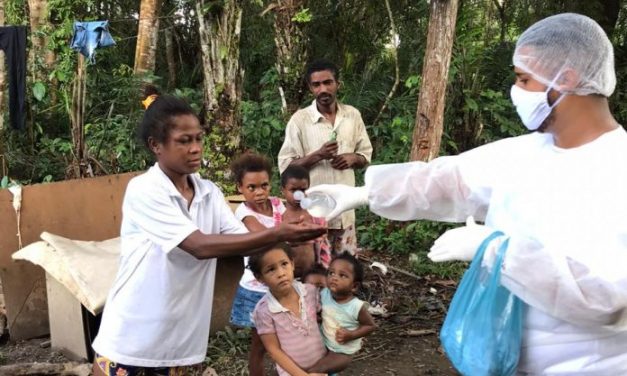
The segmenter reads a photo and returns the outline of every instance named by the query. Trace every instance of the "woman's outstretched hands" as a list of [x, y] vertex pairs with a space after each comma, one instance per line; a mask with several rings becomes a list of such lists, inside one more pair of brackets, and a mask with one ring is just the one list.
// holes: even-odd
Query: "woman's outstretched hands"
[[322, 225], [315, 224], [311, 222], [304, 222], [304, 216], [301, 216], [297, 221], [286, 221], [281, 223], [278, 228], [279, 236], [280, 241], [291, 243], [303, 242], [316, 239], [323, 235], [327, 232], [327, 227]]

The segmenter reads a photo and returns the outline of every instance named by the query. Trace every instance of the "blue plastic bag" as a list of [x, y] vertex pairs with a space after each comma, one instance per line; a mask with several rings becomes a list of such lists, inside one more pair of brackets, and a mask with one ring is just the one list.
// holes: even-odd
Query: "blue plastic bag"
[[504, 233], [496, 231], [481, 244], [469, 268], [465, 273], [452, 300], [440, 334], [442, 345], [447, 355], [456, 369], [465, 376], [512, 376], [516, 371], [520, 353], [522, 330], [522, 318], [523, 302], [500, 285], [501, 267], [509, 239], [505, 240], [499, 248], [495, 262], [491, 270], [482, 266], [483, 255], [489, 243]]

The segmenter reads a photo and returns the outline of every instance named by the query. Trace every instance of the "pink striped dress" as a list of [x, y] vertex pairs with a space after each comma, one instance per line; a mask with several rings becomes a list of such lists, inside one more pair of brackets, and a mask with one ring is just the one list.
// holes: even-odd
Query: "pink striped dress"
[[[303, 369], [309, 368], [325, 355], [327, 351], [323, 342], [317, 321], [317, 311], [320, 306], [320, 295], [318, 290], [315, 286], [294, 281], [293, 286], [300, 296], [301, 312], [301, 317], [297, 317], [283, 306], [268, 292], [257, 304], [253, 316], [258, 335], [276, 333], [282, 349], [297, 365]], [[280, 376], [290, 376], [290, 375], [277, 364], [277, 371]]]

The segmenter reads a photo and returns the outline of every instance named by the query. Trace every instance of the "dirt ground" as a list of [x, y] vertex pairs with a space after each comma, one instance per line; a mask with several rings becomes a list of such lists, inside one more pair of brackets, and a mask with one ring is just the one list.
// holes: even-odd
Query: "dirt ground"
[[[360, 293], [361, 298], [374, 304], [385, 307], [387, 313], [375, 316], [378, 327], [375, 333], [365, 339], [363, 348], [354, 358], [350, 368], [340, 373], [347, 376], [366, 375], [395, 375], [402, 376], [431, 375], [457, 375], [441, 350], [438, 334], [445, 312], [456, 285], [454, 281], [425, 277], [416, 278], [391, 270], [385, 275], [367, 268], [366, 278]], [[0, 340], [0, 365], [35, 362], [62, 363], [69, 361], [57, 351], [51, 350], [46, 338], [15, 342]], [[214, 337], [210, 345], [208, 361], [217, 358], [211, 357], [212, 351], [222, 351], [219, 363], [211, 364], [220, 376], [241, 375], [245, 373], [247, 342], [246, 333], [242, 334], [237, 332], [222, 336]], [[403, 261], [384, 259], [379, 253], [375, 258], [380, 262], [402, 268]], [[268, 374], [274, 374], [272, 367], [268, 361]], [[211, 346], [218, 342], [220, 349]], [[363, 262], [366, 267], [370, 262]]]
[[48, 363], [63, 363], [69, 360], [58, 351], [51, 350], [49, 338], [39, 338], [25, 341], [14, 342], [10, 341], [0, 346], [0, 359], [3, 365], [12, 364], [37, 362]]
[[[413, 278], [391, 270], [386, 275], [367, 269], [366, 278], [361, 294], [363, 300], [384, 305], [388, 311], [387, 317], [375, 316], [378, 327], [375, 333], [367, 338], [361, 352], [355, 356], [349, 369], [343, 372], [342, 375], [396, 375], [400, 376], [431, 375], [457, 375], [441, 349], [438, 333], [456, 284], [454, 281], [427, 277]], [[376, 260], [402, 269], [402, 263], [398, 260], [382, 259], [382, 255], [376, 255]]]

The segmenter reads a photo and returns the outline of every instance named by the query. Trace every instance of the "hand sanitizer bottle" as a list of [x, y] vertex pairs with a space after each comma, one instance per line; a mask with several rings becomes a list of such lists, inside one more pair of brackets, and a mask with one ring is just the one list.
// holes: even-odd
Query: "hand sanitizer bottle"
[[323, 218], [331, 212], [335, 208], [336, 204], [335, 200], [330, 196], [323, 194], [319, 193], [315, 193], [305, 196], [302, 191], [297, 191], [293, 193], [296, 200], [300, 200], [300, 206], [304, 209], [308, 211], [313, 217], [319, 217]]

